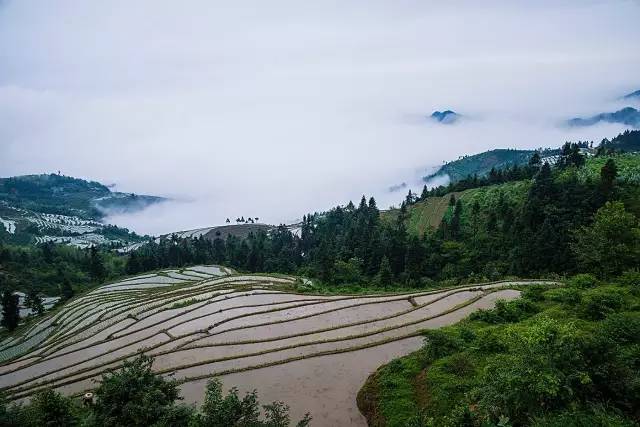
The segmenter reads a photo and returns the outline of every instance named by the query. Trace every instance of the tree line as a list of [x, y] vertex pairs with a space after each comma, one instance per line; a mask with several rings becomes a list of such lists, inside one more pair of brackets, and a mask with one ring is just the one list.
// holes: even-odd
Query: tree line
[[[363, 197], [357, 206], [352, 203], [323, 212], [304, 215], [298, 234], [281, 225], [270, 232], [251, 233], [245, 240], [229, 235], [227, 239], [185, 238], [170, 237], [142, 247], [128, 256], [126, 271], [131, 274], [154, 269], [198, 263], [218, 263], [251, 272], [273, 272], [302, 274], [317, 278], [326, 283], [337, 284], [375, 283], [381, 286], [424, 286], [433, 281], [470, 279], [493, 279], [509, 275], [537, 277], [557, 273], [591, 272], [598, 275], [612, 275], [638, 265], [638, 218], [626, 208], [639, 192], [637, 183], [617, 181], [617, 167], [614, 159], [609, 159], [601, 171], [599, 179], [585, 179], [580, 172], [586, 163], [579, 144], [566, 143], [555, 165], [542, 163], [539, 156], [534, 155], [527, 166], [515, 166], [490, 173], [485, 177], [474, 176], [447, 186], [425, 191], [419, 198], [410, 193], [393, 215], [380, 213], [374, 198]], [[494, 200], [466, 203], [451, 196], [448, 210], [440, 226], [419, 236], [407, 230], [412, 205], [425, 198], [470, 189], [517, 181], [528, 183], [528, 190], [516, 197], [507, 189]], [[613, 257], [607, 248], [613, 240], [625, 247], [625, 254]]]

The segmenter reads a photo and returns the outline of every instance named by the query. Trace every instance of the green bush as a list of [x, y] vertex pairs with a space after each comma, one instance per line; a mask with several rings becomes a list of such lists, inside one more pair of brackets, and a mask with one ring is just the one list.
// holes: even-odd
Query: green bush
[[584, 318], [592, 320], [602, 320], [610, 314], [617, 312], [622, 308], [624, 301], [624, 295], [622, 291], [616, 288], [610, 287], [595, 289], [585, 292], [579, 307], [581, 313]]
[[598, 283], [597, 279], [594, 275], [590, 274], [578, 274], [569, 279], [568, 284], [573, 287], [583, 289], [595, 287]]
[[455, 334], [446, 328], [442, 329], [426, 330], [425, 335], [426, 339], [422, 354], [423, 360], [425, 364], [453, 353], [461, 349], [463, 345], [462, 340]]
[[544, 298], [551, 301], [558, 302], [566, 304], [574, 305], [580, 302], [581, 298], [581, 294], [579, 290], [575, 288], [569, 287], [565, 287], [563, 288], [557, 288], [548, 290], [543, 294]]
[[613, 341], [618, 344], [627, 344], [631, 343], [636, 344], [640, 344], [640, 312], [635, 312], [633, 313], [618, 313], [608, 316], [601, 324], [600, 333], [609, 340]]
[[586, 409], [570, 410], [562, 411], [550, 414], [534, 419], [531, 424], [531, 427], [634, 427], [636, 424], [622, 417], [614, 411], [608, 410], [599, 405], [598, 406]]
[[470, 320], [478, 320], [493, 324], [517, 322], [529, 317], [538, 312], [538, 310], [532, 301], [525, 299], [519, 299], [511, 301], [498, 300], [495, 305], [495, 308], [488, 310], [479, 310], [470, 315]]
[[618, 279], [617, 282], [623, 285], [629, 286], [640, 287], [640, 271], [636, 270], [628, 270], [621, 275]]

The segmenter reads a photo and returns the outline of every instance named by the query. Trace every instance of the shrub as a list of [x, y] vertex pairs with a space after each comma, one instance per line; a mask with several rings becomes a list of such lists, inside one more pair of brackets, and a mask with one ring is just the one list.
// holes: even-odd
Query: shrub
[[474, 364], [470, 357], [465, 353], [455, 353], [445, 359], [444, 358], [444, 363], [443, 368], [445, 372], [456, 375], [461, 376], [466, 376], [473, 372], [475, 368]]
[[579, 290], [575, 288], [566, 287], [564, 288], [557, 288], [548, 290], [544, 294], [544, 298], [545, 298], [551, 301], [554, 301], [566, 304], [574, 305], [580, 302], [581, 298], [581, 294]]
[[427, 364], [437, 359], [451, 354], [461, 349], [463, 344], [456, 334], [450, 332], [446, 329], [435, 329], [426, 331], [425, 334], [426, 339], [422, 354], [424, 363]]
[[623, 344], [632, 343], [636, 344], [640, 343], [640, 313], [636, 312], [632, 313], [618, 313], [610, 315], [602, 322], [600, 332], [607, 339], [619, 344]]
[[528, 285], [522, 292], [521, 297], [530, 301], [539, 302], [544, 300], [544, 295], [543, 297], [544, 292], [548, 289], [548, 286], [540, 285]]
[[598, 280], [594, 275], [590, 274], [578, 274], [570, 278], [568, 282], [569, 286], [582, 289], [590, 288], [594, 287], [598, 284]]
[[491, 356], [480, 379], [480, 386], [472, 393], [479, 401], [479, 408], [490, 418], [496, 420], [502, 415], [510, 418], [514, 424], [525, 424], [530, 417], [541, 415], [544, 409], [549, 410], [562, 407], [573, 399], [583, 385], [589, 381], [584, 372], [585, 361], [582, 352], [582, 339], [574, 325], [543, 317], [523, 325], [509, 325], [504, 336], [505, 343], [508, 347], [508, 352]]
[[592, 426], [597, 427], [632, 427], [636, 424], [623, 418], [615, 412], [607, 410], [601, 406], [596, 406], [595, 408], [572, 410], [567, 410], [546, 415], [542, 417], [534, 419], [531, 424], [531, 427], [588, 427]]
[[618, 278], [617, 282], [623, 285], [629, 286], [640, 287], [640, 271], [636, 270], [627, 270]]
[[51, 426], [51, 427], [75, 425], [77, 420], [73, 413], [73, 405], [70, 399], [50, 389], [46, 389], [36, 394], [28, 408], [27, 415], [30, 424], [34, 426]]
[[599, 320], [603, 319], [609, 315], [618, 311], [622, 308], [624, 301], [624, 295], [619, 289], [608, 287], [606, 288], [600, 288], [585, 292], [580, 305], [580, 311], [583, 317], [592, 320]]
[[105, 374], [100, 385], [96, 390], [97, 401], [94, 407], [94, 413], [95, 425], [106, 426], [116, 426], [127, 425], [132, 426], [151, 425], [168, 414], [175, 402], [179, 397], [179, 391], [177, 383], [154, 374], [151, 369], [153, 360], [147, 356], [143, 355], [132, 361], [126, 361], [121, 369], [112, 373]]
[[519, 299], [511, 301], [497, 300], [495, 308], [488, 310], [479, 310], [471, 314], [470, 319], [473, 320], [478, 320], [494, 324], [516, 322], [522, 320], [531, 316], [538, 311], [534, 303], [526, 299]]

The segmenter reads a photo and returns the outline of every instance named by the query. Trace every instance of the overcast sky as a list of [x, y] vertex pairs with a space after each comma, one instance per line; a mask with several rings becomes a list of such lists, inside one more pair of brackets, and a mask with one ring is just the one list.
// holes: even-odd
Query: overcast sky
[[[226, 217], [256, 216], [273, 223], [296, 220], [308, 211], [321, 210], [373, 193], [383, 206], [400, 201], [403, 195], [386, 193], [388, 186], [404, 181], [416, 186], [419, 175], [446, 160], [492, 148], [558, 146], [566, 140], [613, 136], [624, 128], [611, 125], [572, 131], [561, 126], [562, 119], [620, 108], [619, 96], [640, 88], [640, 1], [419, 1], [415, 0], [363, 1], [162, 1], [156, 0], [96, 1], [0, 0], [0, 176], [57, 171], [114, 185], [120, 190], [167, 196], [178, 201], [135, 215], [110, 219], [144, 233], [158, 233], [222, 223]], [[424, 118], [436, 110], [451, 108], [468, 118], [453, 126], [435, 125]]]

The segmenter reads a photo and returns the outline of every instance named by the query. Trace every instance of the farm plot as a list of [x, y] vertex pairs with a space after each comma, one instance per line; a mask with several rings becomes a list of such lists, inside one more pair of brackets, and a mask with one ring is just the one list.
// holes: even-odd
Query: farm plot
[[[187, 402], [201, 401], [206, 381], [213, 376], [220, 376], [227, 386], [236, 385], [242, 390], [257, 388], [265, 400], [284, 400], [291, 404], [293, 416], [311, 409], [315, 426], [335, 425], [350, 419], [353, 425], [364, 425], [355, 403], [355, 393], [366, 377], [382, 363], [418, 348], [422, 343], [421, 331], [455, 323], [475, 310], [493, 306], [496, 300], [517, 298], [520, 292], [511, 288], [531, 282], [508, 282], [461, 287], [428, 292], [382, 295], [314, 295], [289, 292], [296, 278], [264, 275], [214, 274], [229, 271], [213, 266], [200, 266], [137, 277], [104, 286], [70, 302], [57, 314], [42, 321], [20, 336], [2, 342], [0, 370], [0, 390], [11, 399], [25, 399], [43, 387], [52, 387], [68, 394], [79, 394], [95, 386], [94, 380], [107, 370], [116, 368], [141, 352], [154, 356], [154, 370], [163, 375], [171, 375], [180, 381]], [[163, 282], [161, 278], [178, 281], [171, 283]]]

